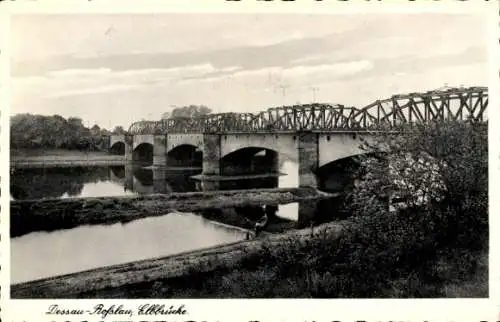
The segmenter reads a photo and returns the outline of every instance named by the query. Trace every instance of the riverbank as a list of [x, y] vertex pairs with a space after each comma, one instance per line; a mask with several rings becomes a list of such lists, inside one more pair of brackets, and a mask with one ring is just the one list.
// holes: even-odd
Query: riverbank
[[109, 166], [122, 166], [126, 163], [123, 156], [107, 156], [100, 159], [94, 159], [90, 158], [83, 160], [82, 159], [78, 160], [51, 159], [25, 160], [21, 160], [11, 161], [9, 166], [14, 169], [44, 168], [57, 167], [86, 167]]
[[65, 167], [88, 166], [108, 166], [121, 165], [125, 164], [125, 159], [123, 155], [114, 155], [106, 152], [92, 151], [87, 152], [75, 150], [65, 150], [61, 149], [41, 150], [36, 149], [34, 150], [10, 150], [10, 164], [11, 168], [29, 168], [52, 167]]
[[[192, 212], [197, 213], [210, 212], [215, 213], [222, 208], [260, 206], [266, 205], [275, 206], [302, 201], [327, 199], [336, 196], [313, 188], [278, 188], [274, 189], [244, 190], [213, 191], [163, 194], [140, 196], [104, 197], [11, 201], [10, 208], [11, 238], [36, 231], [49, 231], [72, 228], [82, 225], [94, 225], [124, 223], [147, 217], [164, 215], [174, 212]], [[238, 224], [238, 221], [223, 220], [230, 217], [221, 212], [218, 216], [207, 217], [227, 224], [248, 228], [248, 225]]]
[[[293, 230], [283, 234], [263, 236], [259, 238], [165, 257], [122, 264], [24, 283], [11, 285], [11, 297], [16, 299], [39, 298], [49, 299], [92, 298], [265, 298], [391, 298], [460, 297], [479, 298], [488, 296], [488, 248], [473, 250], [464, 248], [428, 245], [406, 248], [391, 249], [391, 254], [387, 253], [389, 245], [367, 246], [367, 241], [376, 244], [368, 234], [386, 232], [385, 226], [369, 228], [354, 219], [320, 225], [312, 229]], [[407, 240], [403, 235], [399, 240]], [[406, 241], [411, 246], [413, 241]], [[401, 235], [399, 231], [393, 233]]]

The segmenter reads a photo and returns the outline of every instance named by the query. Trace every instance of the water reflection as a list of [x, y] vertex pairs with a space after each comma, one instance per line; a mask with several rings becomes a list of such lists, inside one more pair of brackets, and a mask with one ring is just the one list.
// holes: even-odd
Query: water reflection
[[[124, 166], [96, 167], [20, 169], [11, 175], [11, 199], [16, 200], [81, 197], [91, 197], [137, 195], [145, 195], [157, 193], [188, 192], [200, 190], [199, 181], [192, 179], [201, 170], [191, 169], [184, 169], [180, 170], [161, 168], [145, 168], [130, 164]], [[298, 165], [294, 162], [285, 160], [280, 163], [280, 172], [285, 175], [274, 178], [267, 178], [260, 180], [236, 180], [226, 182], [226, 188], [239, 189], [255, 188], [292, 187], [298, 187]], [[299, 208], [297, 203], [280, 205], [276, 216], [297, 221]]]
[[[118, 224], [107, 226], [87, 226], [47, 233], [32, 233], [11, 239], [12, 264], [11, 269], [13, 283], [70, 273], [98, 267], [169, 255], [244, 239], [246, 234], [240, 230], [228, 228], [209, 221], [201, 216], [190, 214], [171, 214], [160, 217], [146, 218], [123, 224]], [[11, 196], [17, 200], [30, 199], [111, 196], [196, 191], [196, 181], [190, 178], [196, 171], [142, 168], [129, 165], [117, 167], [32, 169], [15, 171], [11, 179]], [[299, 213], [314, 214], [318, 208], [318, 203], [308, 203], [280, 205], [276, 213], [277, 217], [288, 219], [305, 226], [310, 218], [299, 218]], [[298, 165], [294, 162], [284, 160], [280, 165], [280, 172], [287, 174], [278, 178], [274, 183], [280, 187], [298, 187]], [[235, 220], [240, 220], [245, 212], [248, 218], [260, 216], [261, 209], [243, 208], [236, 210]]]
[[188, 170], [178, 171], [159, 168], [151, 169], [130, 165], [125, 166], [101, 167], [42, 168], [28, 169], [20, 169], [11, 175], [11, 184], [10, 188], [11, 198], [15, 200], [81, 197], [119, 196], [126, 195], [141, 195], [157, 193], [182, 192], [196, 191], [196, 181], [189, 178], [200, 171], [194, 170]]
[[[12, 267], [12, 282], [15, 283], [52, 276], [81, 271], [87, 269], [169, 255], [244, 239], [246, 235], [243, 231], [216, 224], [198, 215], [170, 213], [163, 216], [136, 220], [124, 225], [120, 224], [105, 226], [86, 226], [65, 230], [59, 230], [48, 233], [32, 233], [11, 239]], [[11, 177], [11, 197], [17, 200], [55, 198], [113, 196], [196, 191], [198, 182], [190, 177], [200, 172], [199, 170], [181, 170], [158, 168], [143, 168], [131, 165], [113, 167], [29, 169], [16, 171]], [[308, 226], [312, 219], [317, 223], [330, 220], [337, 215], [335, 208], [341, 201], [332, 200], [323, 202], [314, 201], [279, 205], [273, 222], [283, 224], [285, 219], [298, 223], [300, 227]], [[255, 207], [243, 207], [232, 209], [219, 209], [206, 218], [231, 217], [240, 224], [243, 216], [253, 222], [261, 216], [266, 209], [264, 205]], [[285, 160], [280, 163], [280, 172], [287, 175], [273, 178], [272, 185], [284, 188], [298, 186], [298, 165], [294, 162]], [[247, 188], [247, 184], [240, 184], [236, 181], [230, 184], [235, 188]], [[253, 183], [258, 185], [258, 180], [246, 180]]]
[[[18, 200], [56, 198], [116, 196], [131, 195], [145, 195], [157, 193], [167, 194], [173, 192], [190, 192], [200, 190], [200, 182], [191, 177], [200, 173], [200, 169], [186, 169], [142, 167], [131, 164], [123, 166], [101, 167], [92, 167], [25, 169], [18, 170], [11, 175], [11, 199]], [[288, 160], [280, 160], [279, 167], [279, 172], [285, 175], [277, 177], [259, 179], [224, 181], [225, 189], [272, 188], [276, 187], [285, 188], [298, 186], [298, 163]], [[313, 207], [303, 205], [301, 210], [298, 203], [280, 205], [276, 216], [299, 222], [299, 212], [314, 212], [306, 209]], [[328, 203], [323, 203], [316, 205], [323, 209], [337, 211], [343, 200], [335, 200]], [[335, 179], [326, 178], [335, 183]]]
[[[92, 197], [130, 195], [134, 194], [143, 195], [156, 193], [187, 192], [200, 190], [199, 182], [191, 177], [200, 173], [199, 169], [154, 168], [142, 167], [130, 164], [123, 166], [99, 167], [41, 168], [19, 169], [11, 175], [11, 198], [17, 200], [80, 197]], [[296, 163], [289, 161], [281, 162], [280, 172], [287, 175], [269, 178], [225, 181], [223, 189], [241, 189], [287, 187], [298, 187], [298, 168]]]
[[200, 216], [173, 213], [165, 216], [141, 219], [124, 225], [118, 224], [110, 226], [82, 226], [77, 228], [49, 233], [33, 233], [11, 240], [11, 283], [18, 283], [58, 275], [77, 272], [94, 268], [169, 255], [211, 246], [238, 241], [244, 239], [244, 233], [209, 221]]
[[40, 169], [20, 169], [11, 175], [11, 185], [10, 189], [11, 197], [16, 200], [53, 198], [76, 197], [81, 196], [84, 186], [103, 182], [108, 176], [108, 168], [42, 168]]

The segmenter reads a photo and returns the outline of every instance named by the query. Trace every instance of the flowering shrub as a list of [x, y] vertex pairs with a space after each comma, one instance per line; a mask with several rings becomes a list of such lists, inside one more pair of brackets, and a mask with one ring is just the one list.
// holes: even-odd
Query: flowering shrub
[[[484, 244], [488, 237], [488, 149], [487, 124], [449, 122], [437, 123], [408, 126], [403, 126], [396, 131], [379, 134], [369, 142], [365, 141], [363, 148], [375, 152], [361, 162], [360, 179], [348, 198], [348, 207], [354, 215], [378, 217], [383, 221], [390, 207], [394, 210], [409, 208], [419, 211], [429, 225], [437, 225], [436, 234], [433, 238], [471, 247]], [[410, 238], [412, 231], [403, 232]]]

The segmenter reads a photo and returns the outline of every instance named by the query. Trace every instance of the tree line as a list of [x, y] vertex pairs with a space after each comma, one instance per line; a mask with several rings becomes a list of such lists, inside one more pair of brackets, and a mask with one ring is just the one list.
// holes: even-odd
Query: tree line
[[122, 134], [126, 132], [122, 126], [116, 126], [113, 132], [95, 125], [89, 128], [84, 125], [82, 119], [77, 117], [70, 117], [67, 119], [59, 115], [50, 116], [31, 114], [18, 114], [10, 118], [10, 144], [12, 149], [27, 149], [48, 148], [95, 151], [107, 149], [107, 139], [110, 134]]
[[[108, 135], [115, 134], [119, 135], [128, 133], [122, 126], [116, 126], [112, 131], [95, 125], [89, 128], [84, 125], [82, 119], [77, 117], [70, 117], [67, 119], [59, 115], [50, 116], [33, 114], [18, 114], [10, 118], [10, 144], [12, 149], [48, 149], [52, 148], [61, 149], [93, 151], [106, 150], [108, 147]], [[203, 105], [188, 105], [190, 106], [176, 107], [170, 112], [164, 112], [161, 119], [172, 118], [196, 118], [212, 113], [211, 109]]]

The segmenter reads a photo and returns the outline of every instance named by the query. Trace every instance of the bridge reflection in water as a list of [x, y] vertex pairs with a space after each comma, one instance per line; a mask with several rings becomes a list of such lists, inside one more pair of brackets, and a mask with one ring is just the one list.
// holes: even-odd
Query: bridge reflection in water
[[[123, 166], [28, 169], [23, 169], [15, 172], [11, 177], [11, 199], [16, 200], [79, 197], [93, 197], [131, 195], [166, 194], [174, 192], [190, 192], [203, 190], [204, 182], [197, 179], [200, 174], [200, 169], [182, 167], [176, 168], [154, 167], [145, 167], [135, 164], [128, 164]], [[280, 159], [277, 169], [269, 173], [269, 168], [266, 164], [266, 159], [275, 162], [276, 158], [270, 158], [266, 151], [257, 153], [255, 160], [251, 161], [246, 155], [244, 159], [248, 164], [253, 163], [254, 173], [239, 175], [236, 168], [231, 169], [233, 175], [225, 175], [220, 182], [220, 189], [226, 190], [298, 187], [298, 163], [289, 159]], [[296, 204], [279, 205], [276, 215], [306, 224], [311, 218], [318, 221], [318, 208], [326, 202], [316, 203], [301, 202], [300, 206]], [[351, 177], [346, 174], [346, 169], [340, 161], [326, 168], [326, 173], [321, 176], [328, 179], [321, 183], [321, 189], [326, 191], [339, 192], [349, 188], [352, 183]], [[340, 199], [328, 207], [329, 213], [343, 205]], [[258, 208], [252, 212], [261, 212]], [[338, 213], [333, 217], [340, 217]], [[266, 208], [263, 204], [261, 209]]]
[[132, 164], [128, 164], [124, 166], [115, 166], [109, 168], [109, 176], [110, 180], [123, 186], [124, 191], [131, 191], [139, 195], [158, 194], [162, 194], [174, 192], [187, 192], [196, 191], [196, 182], [189, 178], [193, 175], [199, 173], [199, 170], [193, 169], [182, 169], [182, 171], [163, 168], [146, 168]]
[[[208, 219], [213, 218], [186, 213], [171, 213], [160, 217], [145, 218], [125, 224], [86, 226], [50, 232], [35, 232], [11, 239], [12, 259], [12, 282], [21, 282], [99, 267], [172, 254], [244, 239], [245, 235], [243, 231], [219, 225]], [[146, 194], [164, 192], [187, 192], [196, 190], [196, 181], [189, 177], [200, 170], [192, 169], [189, 173], [185, 170], [151, 169], [130, 165], [117, 167], [32, 169], [23, 169], [13, 175], [10, 183], [18, 188], [11, 190], [11, 197], [18, 200], [31, 199], [81, 197], [93, 197], [115, 195]], [[280, 171], [287, 174], [280, 177], [277, 184], [281, 187], [297, 187], [297, 164], [290, 161], [284, 161], [281, 165]], [[246, 207], [215, 209], [229, 215], [256, 219], [262, 216], [265, 204], [259, 207]], [[280, 205], [276, 216], [290, 220], [292, 224], [297, 221], [299, 205], [295, 204]]]
[[[203, 191], [203, 182], [198, 177], [200, 170], [183, 168], [182, 170], [157, 167], [147, 168], [132, 164], [128, 164], [124, 166], [114, 166], [109, 168], [109, 179], [113, 182], [117, 183], [123, 187], [125, 192], [133, 192], [140, 195], [157, 194], [166, 194], [174, 192], [186, 192]], [[262, 173], [258, 174], [247, 174], [244, 176], [227, 176], [221, 180], [221, 190], [237, 190], [246, 189], [273, 188], [282, 187], [279, 183], [279, 174], [273, 173], [271, 174]], [[281, 176], [286, 175], [281, 172]]]
[[[202, 191], [205, 182], [198, 179], [200, 171], [195, 169], [188, 170], [181, 168], [146, 168], [131, 164], [123, 167], [114, 167], [110, 169], [110, 178], [124, 186], [124, 191], [131, 191], [142, 195], [160, 193], [183, 192]], [[236, 171], [232, 174], [211, 180], [219, 180], [220, 190], [228, 190], [299, 187], [298, 164], [290, 160], [281, 160], [275, 172], [267, 173], [261, 168], [250, 174], [238, 175]], [[349, 215], [343, 211], [344, 205], [343, 197], [338, 197], [320, 201], [314, 200], [280, 205], [274, 210], [277, 217], [296, 221], [299, 227], [307, 226], [313, 221], [317, 223], [344, 218]], [[352, 188], [354, 179], [352, 175], [356, 169], [354, 161], [350, 158], [346, 158], [330, 165], [326, 169], [327, 173], [321, 174], [325, 179], [321, 184], [322, 190], [333, 192], [346, 192]], [[273, 209], [264, 205], [257, 207], [241, 207], [235, 210], [241, 215], [253, 219], [258, 215], [262, 216], [267, 209]]]

